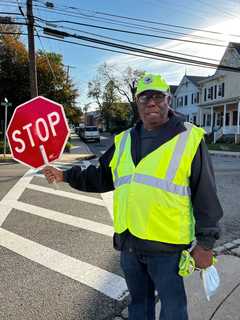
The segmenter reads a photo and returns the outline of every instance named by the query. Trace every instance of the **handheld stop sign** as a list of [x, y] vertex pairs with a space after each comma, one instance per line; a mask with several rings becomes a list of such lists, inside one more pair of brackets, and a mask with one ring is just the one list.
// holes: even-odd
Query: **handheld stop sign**
[[42, 96], [39, 96], [26, 102], [16, 108], [9, 124], [7, 131], [7, 137], [13, 158], [17, 161], [33, 168], [39, 168], [60, 158], [70, 134], [70, 132], [64, 111], [63, 106]]

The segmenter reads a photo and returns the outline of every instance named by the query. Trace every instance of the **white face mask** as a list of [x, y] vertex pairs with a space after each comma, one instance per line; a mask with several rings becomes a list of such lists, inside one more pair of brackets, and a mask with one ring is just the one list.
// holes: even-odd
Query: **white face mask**
[[201, 277], [203, 281], [204, 290], [208, 301], [210, 300], [210, 297], [216, 293], [216, 291], [220, 284], [220, 279], [216, 268], [213, 265], [209, 267], [208, 268], [201, 271]]

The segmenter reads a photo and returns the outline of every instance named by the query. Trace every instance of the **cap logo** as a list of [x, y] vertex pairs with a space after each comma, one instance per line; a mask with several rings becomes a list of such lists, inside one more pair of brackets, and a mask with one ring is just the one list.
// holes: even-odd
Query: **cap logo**
[[153, 81], [152, 77], [148, 76], [144, 78], [143, 81], [145, 84], [149, 84], [153, 82]]

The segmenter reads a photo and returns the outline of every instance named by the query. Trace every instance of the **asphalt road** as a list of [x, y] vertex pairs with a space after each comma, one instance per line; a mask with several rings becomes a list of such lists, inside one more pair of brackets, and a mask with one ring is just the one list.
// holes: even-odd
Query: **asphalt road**
[[119, 264], [119, 254], [112, 249], [112, 217], [100, 194], [87, 194], [71, 189], [67, 184], [60, 184], [58, 191], [51, 187], [39, 173], [28, 173], [25, 177], [26, 170], [23, 166], [16, 164], [0, 165], [0, 209], [1, 213], [0, 218], [1, 225], [0, 232], [0, 302], [0, 320], [56, 320], [80, 320], [112, 319], [126, 304], [126, 299], [122, 299], [126, 291], [126, 285]]
[[[112, 249], [112, 219], [108, 200], [105, 195], [84, 193], [70, 188], [67, 184], [60, 184], [58, 191], [48, 184], [39, 172], [30, 172], [23, 166], [16, 164], [0, 164], [0, 262], [0, 320], [95, 320], [112, 319], [114, 315], [118, 314], [127, 301], [121, 297], [125, 294], [126, 286], [119, 265], [119, 254]], [[240, 237], [240, 215], [238, 210], [240, 167], [239, 160], [232, 158], [222, 158], [212, 157], [215, 171], [219, 197], [224, 209], [225, 215], [221, 223], [223, 230], [223, 234], [217, 245]], [[89, 148], [100, 157], [112, 143], [113, 138], [104, 136], [99, 143], [88, 143]], [[58, 167], [68, 168], [70, 164], [57, 164]], [[80, 163], [86, 167], [90, 162]], [[90, 163], [97, 164], [96, 159]]]

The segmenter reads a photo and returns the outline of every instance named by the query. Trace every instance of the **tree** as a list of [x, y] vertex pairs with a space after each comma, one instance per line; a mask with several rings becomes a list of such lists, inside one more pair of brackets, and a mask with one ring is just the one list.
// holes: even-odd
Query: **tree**
[[122, 129], [122, 130], [129, 126], [129, 118], [131, 118], [131, 111], [128, 104], [121, 101], [121, 98], [114, 82], [114, 81], [104, 77], [103, 73], [98, 73], [97, 78], [89, 82], [88, 87], [89, 91], [88, 92], [88, 97], [94, 98], [94, 99], [98, 105], [101, 115], [105, 122], [106, 130], [117, 131], [117, 128]]
[[115, 67], [105, 63], [99, 67], [98, 71], [101, 75], [102, 79], [106, 81], [113, 81], [115, 87], [120, 95], [126, 99], [130, 105], [132, 109], [132, 126], [137, 121], [139, 117], [136, 104], [135, 97], [137, 87], [137, 82], [140, 77], [144, 74], [144, 71], [136, 69], [132, 69], [131, 67], [128, 67], [122, 71], [115, 70]]
[[[15, 107], [30, 99], [29, 71], [28, 64], [28, 53], [26, 48], [19, 38], [11, 35], [1, 35], [0, 54], [0, 99], [7, 97], [10, 102], [12, 102], [13, 108], [10, 110], [8, 118], [10, 119]], [[81, 112], [75, 105], [75, 101], [78, 95], [78, 93], [71, 79], [69, 79], [63, 65], [63, 59], [61, 55], [54, 53], [47, 53], [39, 50], [36, 55], [38, 78], [39, 95], [42, 95], [63, 105], [67, 116], [75, 122]]]
[[19, 25], [13, 24], [16, 21], [14, 20], [13, 19], [11, 24], [0, 24], [0, 39], [1, 39], [6, 35], [3, 33], [12, 33], [12, 35], [11, 36], [16, 39], [19, 39], [20, 37], [21, 29]]
[[116, 89], [113, 81], [111, 79], [105, 86], [103, 93], [102, 99], [103, 99], [101, 114], [105, 120], [106, 124], [106, 129], [109, 130], [111, 121], [114, 116], [114, 109], [115, 103], [120, 101], [120, 100], [116, 92]]
[[63, 58], [60, 54], [49, 52], [38, 51], [37, 60], [38, 81], [38, 85], [39, 95], [42, 95], [59, 103], [63, 105], [67, 114], [71, 115], [70, 108], [72, 111], [75, 106], [75, 101], [78, 96], [78, 93], [72, 81], [68, 76], [64, 68]]
[[0, 97], [1, 101], [5, 96], [12, 103], [12, 107], [8, 111], [8, 119], [10, 119], [15, 107], [20, 104], [30, 99], [30, 95], [28, 83], [29, 83], [28, 58], [27, 51], [23, 43], [22, 43], [12, 35], [1, 35], [0, 54]]

